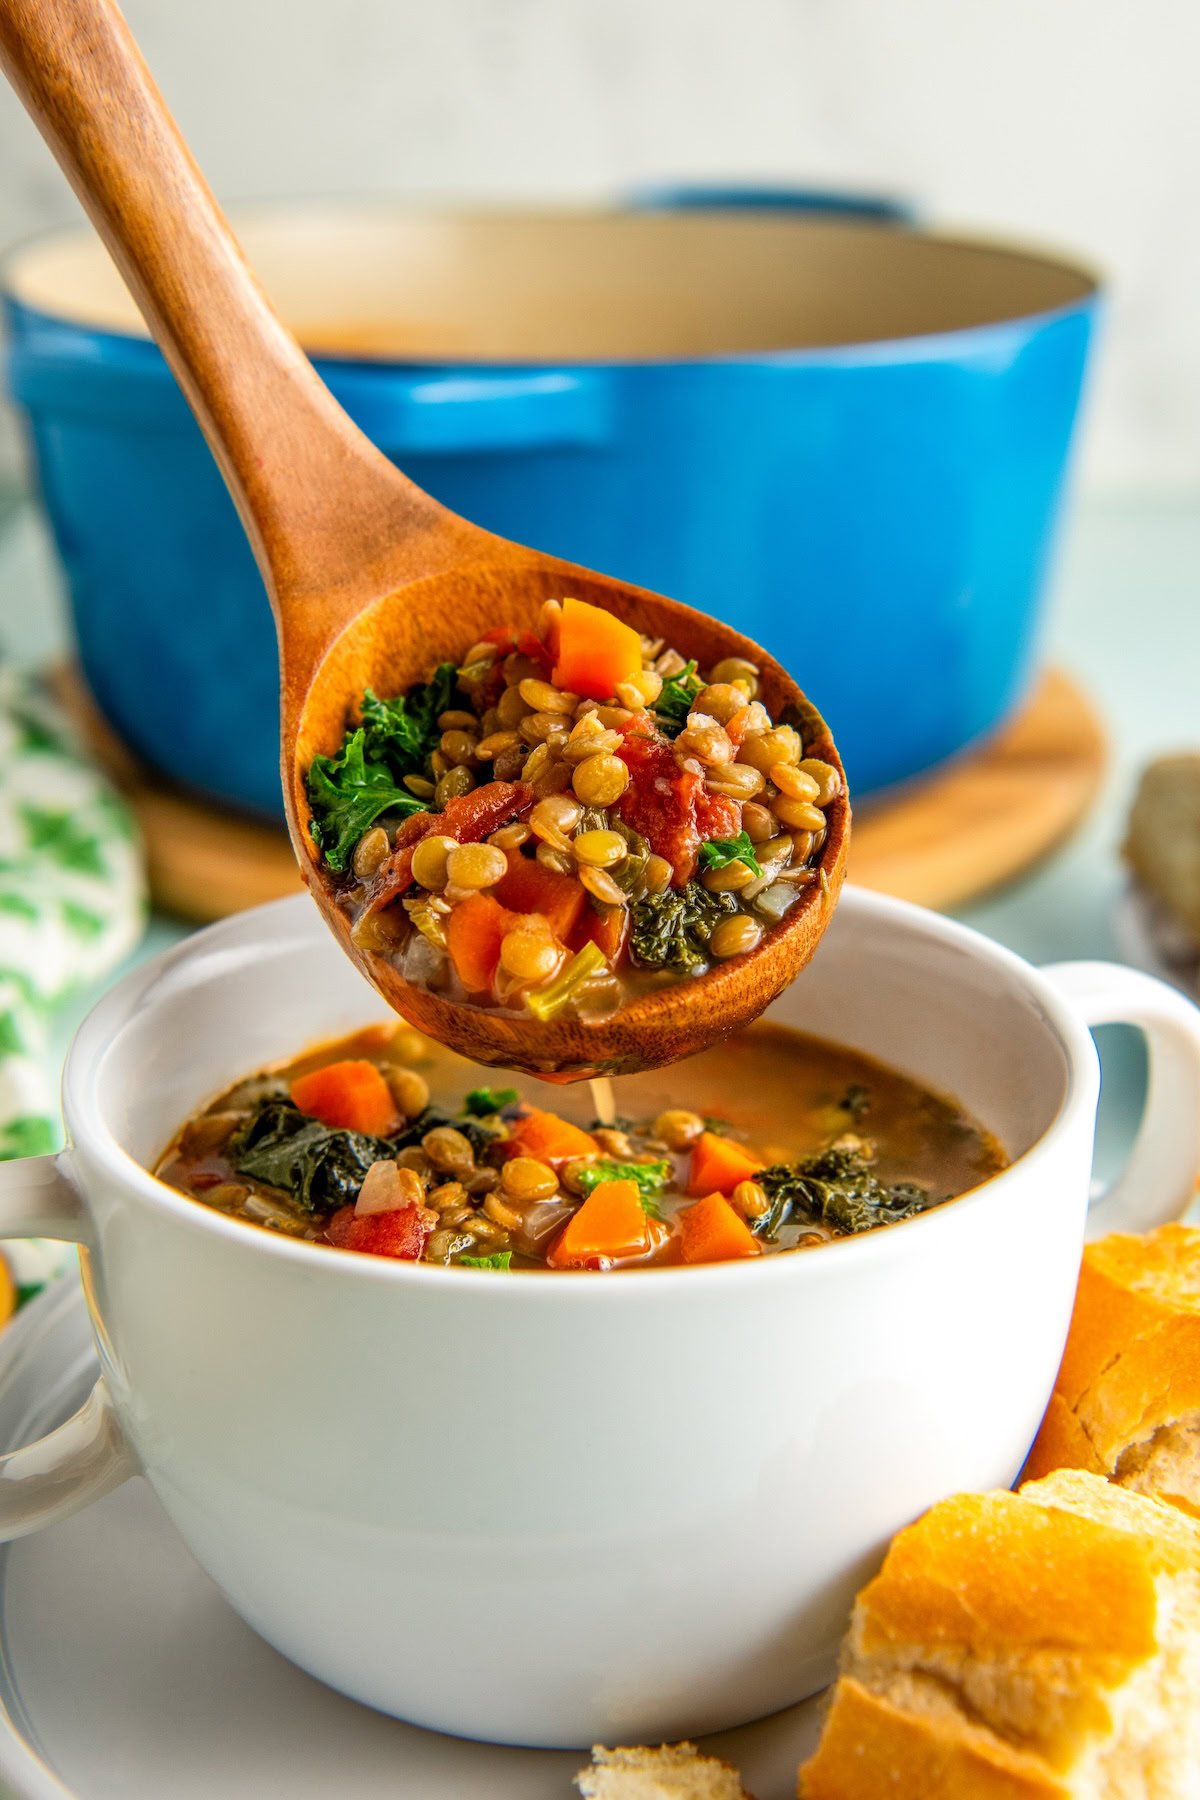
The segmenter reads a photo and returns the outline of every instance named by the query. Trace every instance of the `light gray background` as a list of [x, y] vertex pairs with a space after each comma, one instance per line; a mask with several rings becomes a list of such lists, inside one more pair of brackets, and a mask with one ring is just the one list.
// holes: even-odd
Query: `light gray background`
[[[223, 201], [314, 193], [597, 199], [642, 178], [734, 176], [876, 185], [915, 195], [933, 220], [1028, 236], [1079, 250], [1110, 272], [1114, 299], [1085, 434], [1083, 476], [1088, 487], [1197, 489], [1200, 475], [1200, 11], [1191, 0], [200, 0], [127, 0], [127, 13], [167, 96]], [[13, 96], [0, 90], [0, 247], [73, 214], [73, 201]]]

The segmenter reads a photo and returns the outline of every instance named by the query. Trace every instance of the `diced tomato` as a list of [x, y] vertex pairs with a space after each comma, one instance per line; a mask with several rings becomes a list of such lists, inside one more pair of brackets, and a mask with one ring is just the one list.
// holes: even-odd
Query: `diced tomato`
[[365, 914], [376, 914], [401, 897], [411, 886], [412, 849], [427, 835], [435, 834], [451, 836], [463, 843], [480, 841], [531, 808], [535, 795], [528, 783], [493, 781], [463, 796], [452, 796], [441, 813], [424, 812], [411, 815], [397, 830], [394, 850], [375, 876]]
[[332, 1129], [344, 1129], [372, 1136], [387, 1136], [398, 1128], [400, 1117], [386, 1080], [377, 1066], [366, 1059], [347, 1059], [322, 1066], [297, 1079], [290, 1087], [290, 1097], [300, 1111], [319, 1120]]
[[540, 913], [546, 918], [556, 938], [563, 944], [569, 941], [587, 901], [587, 892], [576, 878], [545, 867], [534, 858], [523, 856], [518, 849], [508, 855], [509, 871], [491, 891], [500, 904], [516, 913]]
[[695, 795], [695, 818], [701, 840], [735, 838], [741, 830], [741, 804], [731, 797], [712, 793], [701, 783]]
[[507, 652], [516, 651], [540, 663], [548, 676], [552, 666], [554, 651], [530, 630], [516, 630], [512, 627], [501, 626], [489, 629], [478, 641], [494, 644]]
[[432, 1217], [414, 1202], [392, 1211], [357, 1217], [353, 1206], [343, 1207], [333, 1214], [326, 1227], [327, 1240], [336, 1247], [367, 1254], [401, 1260], [420, 1260], [432, 1225]]
[[630, 781], [617, 807], [624, 822], [645, 837], [654, 852], [671, 862], [674, 870], [673, 885], [682, 886], [694, 873], [701, 834], [696, 822], [696, 797], [703, 784], [699, 774], [681, 767], [668, 740], [661, 736], [629, 731], [615, 753], [630, 769]]

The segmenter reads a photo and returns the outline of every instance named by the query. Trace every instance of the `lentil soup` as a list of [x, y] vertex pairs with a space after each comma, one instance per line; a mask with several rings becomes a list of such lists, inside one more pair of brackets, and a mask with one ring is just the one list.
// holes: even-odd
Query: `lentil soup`
[[757, 665], [732, 657], [703, 673], [674, 646], [647, 639], [602, 609], [570, 599], [545, 603], [538, 633], [499, 627], [407, 693], [383, 701], [368, 690], [336, 756], [315, 757], [306, 775], [313, 837], [359, 947], [393, 958], [408, 982], [443, 992], [457, 1002], [511, 1010], [540, 1019], [605, 1017], [634, 992], [706, 973], [713, 964], [748, 955], [821, 876], [827, 808], [845, 794], [840, 769], [811, 753], [798, 724], [772, 718], [758, 698]]
[[614, 1081], [615, 1119], [595, 1118], [585, 1088], [566, 1091], [523, 1077], [519, 1087], [477, 1087], [475, 1067], [402, 1024], [375, 1027], [235, 1084], [185, 1124], [156, 1166], [159, 1177], [183, 1193], [254, 1226], [333, 1247], [396, 1259], [506, 1270], [603, 1270], [735, 1260], [814, 1249], [825, 1242], [904, 1220], [952, 1199], [1007, 1166], [997, 1140], [958, 1107], [865, 1056], [774, 1024], [757, 1025], [688, 1061], [685, 1084], [671, 1068]]

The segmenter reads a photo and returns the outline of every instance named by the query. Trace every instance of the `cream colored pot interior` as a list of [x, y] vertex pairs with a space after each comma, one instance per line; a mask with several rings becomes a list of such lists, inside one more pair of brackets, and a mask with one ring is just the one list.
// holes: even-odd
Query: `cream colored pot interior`
[[[426, 359], [567, 361], [669, 359], [903, 339], [1047, 312], [1084, 300], [1096, 285], [1083, 268], [1014, 250], [875, 224], [778, 214], [453, 214], [339, 209], [250, 214], [235, 221], [243, 246], [284, 318], [309, 349], [352, 355]], [[105, 252], [88, 231], [73, 229], [28, 247], [8, 263], [8, 290], [29, 307], [107, 330], [142, 333], [141, 319]]]

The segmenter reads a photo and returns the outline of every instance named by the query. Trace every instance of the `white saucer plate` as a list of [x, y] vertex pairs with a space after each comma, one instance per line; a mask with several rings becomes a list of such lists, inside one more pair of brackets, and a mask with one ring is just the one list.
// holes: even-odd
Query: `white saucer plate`
[[[572, 1775], [588, 1758], [580, 1754], [500, 1748], [439, 1736], [372, 1712], [322, 1686], [283, 1659], [243, 1624], [182, 1544], [146, 1484], [136, 1479], [77, 1517], [0, 1550], [0, 1784], [22, 1800], [319, 1800], [572, 1800]], [[14, 1448], [55, 1426], [82, 1402], [97, 1372], [78, 1277], [73, 1273], [28, 1307], [0, 1339], [0, 1449]], [[756, 1800], [792, 1800], [797, 1764], [817, 1741], [820, 1703], [811, 1701], [752, 1726], [707, 1741], [704, 1747], [734, 1763]]]

